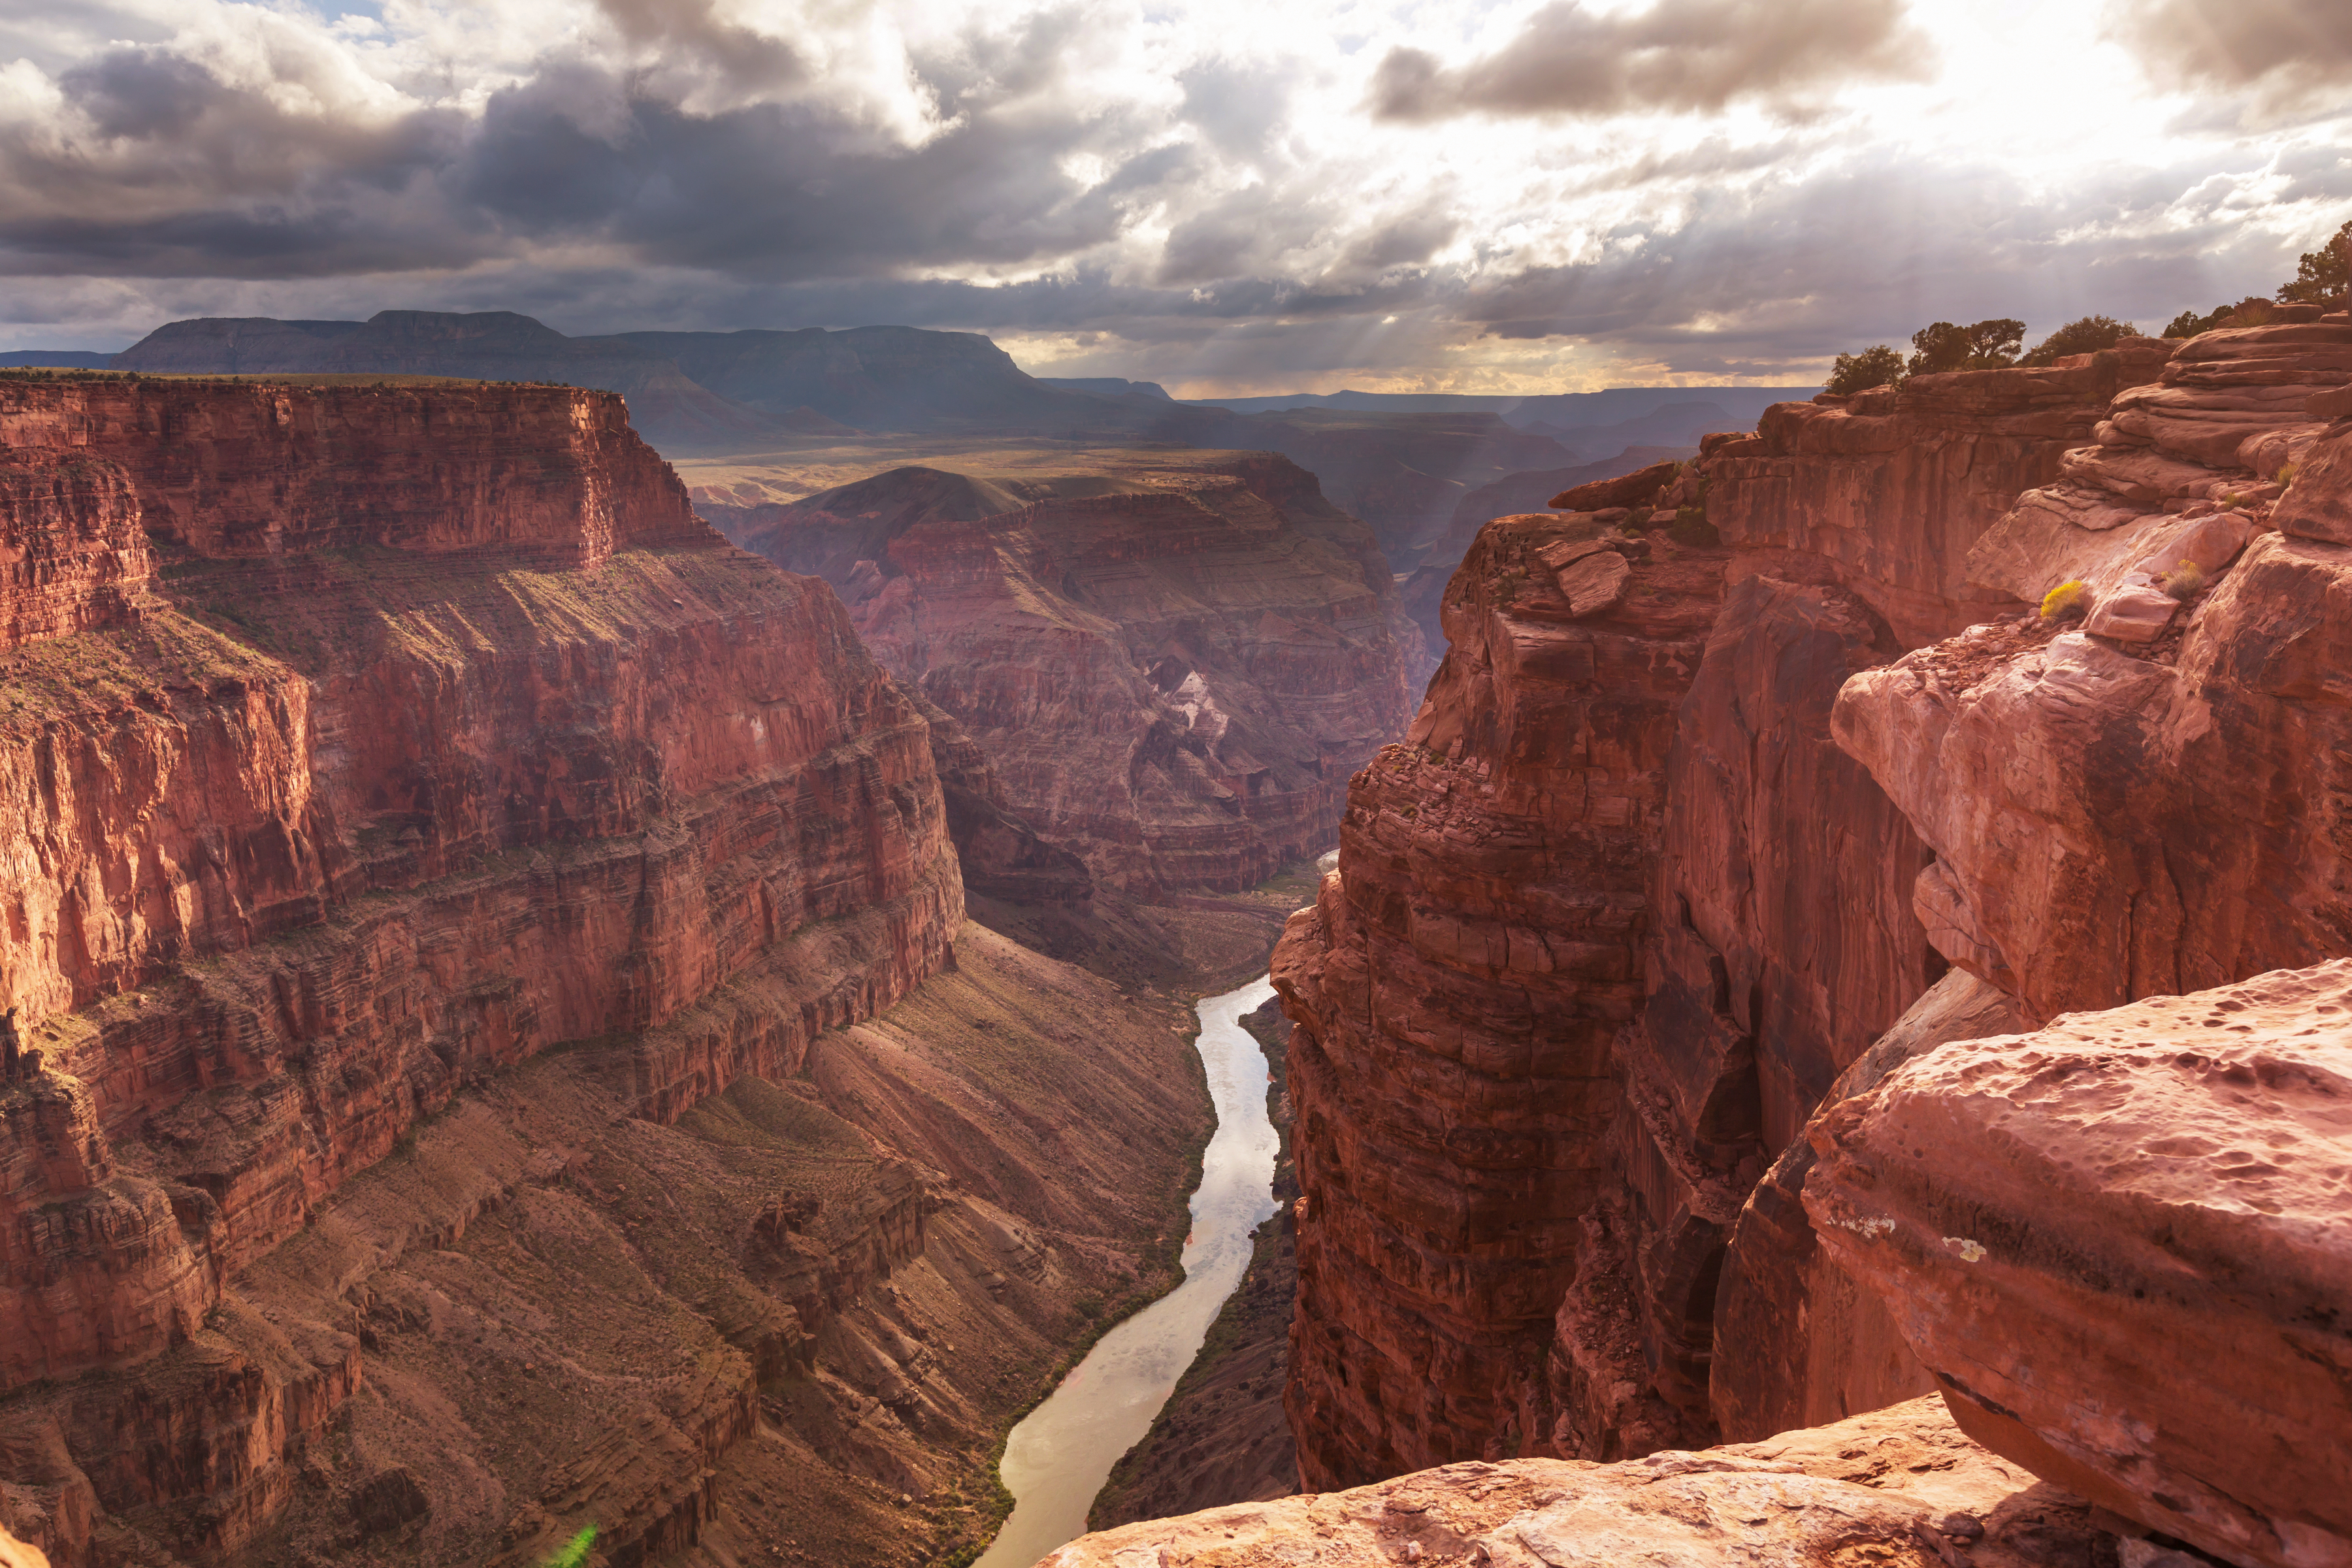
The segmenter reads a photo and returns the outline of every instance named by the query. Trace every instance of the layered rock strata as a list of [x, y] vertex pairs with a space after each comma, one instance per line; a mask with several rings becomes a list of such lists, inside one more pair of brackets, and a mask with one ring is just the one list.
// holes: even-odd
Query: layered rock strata
[[1402, 728], [1410, 710], [1404, 667], [1417, 639], [1366, 530], [1322, 500], [1312, 475], [1266, 454], [1143, 454], [1090, 473], [970, 475], [906, 468], [786, 506], [751, 509], [729, 522], [748, 548], [835, 583], [876, 658], [960, 724], [983, 754], [1006, 811], [1084, 862], [1095, 883], [1141, 896], [1241, 889], [1328, 847], [1349, 774]]
[[2126, 339], [2117, 348], [2047, 368], [1952, 373], [1915, 378], [1902, 387], [1774, 406], [1759, 423], [1756, 436], [1715, 447], [1701, 465], [1707, 521], [1759, 570], [1769, 570], [1772, 551], [1794, 551], [1821, 561], [1877, 613], [1906, 648], [1946, 637], [2011, 605], [2015, 591], [1982, 581], [1970, 563], [1969, 550], [2026, 489], [2056, 479], [2066, 453], [2090, 440], [2117, 394], [2156, 382], [2175, 346], [2157, 340]]
[[[2117, 349], [2043, 369], [1922, 377], [1899, 389], [1772, 409], [1753, 438], [1717, 438], [1638, 516], [1497, 520], [1448, 591], [1449, 657], [1412, 735], [1357, 781], [1336, 876], [1286, 934], [1276, 972], [1293, 1018], [1306, 1212], [1291, 1404], [1309, 1485], [1339, 1485], [1452, 1459], [1550, 1453], [1601, 1458], [1817, 1424], [1934, 1385], [1908, 1330], [1816, 1235], [1803, 1206], [1811, 1118], [1948, 1042], [2035, 1026], [2060, 1013], [2220, 984], [2352, 949], [2334, 847], [2336, 580], [2346, 327], [2325, 321]], [[1663, 562], [1705, 560], [1719, 578], [1679, 637], [1615, 668], [1569, 653], [1546, 616], [1601, 634]], [[2055, 585], [2080, 580], [2087, 617], [2042, 619], [2030, 608]], [[1513, 578], [1495, 552], [1530, 534], [1545, 542]]]
[[[47, 541], [11, 577], [0, 775], [12, 823], [0, 988], [15, 1032], [0, 1102], [0, 1393], [91, 1372], [110, 1373], [57, 1443], [24, 1437], [81, 1504], [178, 1510], [188, 1550], [234, 1551], [283, 1507], [289, 1456], [349, 1403], [361, 1355], [341, 1312], [216, 1353], [204, 1336], [236, 1310], [236, 1279], [305, 1232], [340, 1189], [482, 1078], [560, 1045], [600, 1040], [602, 1080], [624, 1111], [663, 1123], [748, 1075], [790, 1077], [821, 1030], [875, 1015], [950, 963], [962, 900], [924, 718], [864, 650], [831, 592], [734, 551], [692, 517], [677, 479], [627, 429], [617, 397], [567, 389], [310, 387], [96, 379], [0, 384], [11, 535]], [[178, 1457], [146, 1460], [112, 1434], [145, 1423]], [[223, 1480], [226, 1432], [257, 1482]]]
[[[1607, 1069], [1611, 1038], [1639, 1013], [1664, 776], [1676, 720], [1719, 607], [1724, 552], [1610, 539], [1591, 523], [1534, 513], [1491, 522], [1456, 575], [1444, 609], [1454, 646], [1408, 738], [1358, 776], [1341, 827], [1340, 869], [1287, 930], [1273, 973], [1297, 1029], [1290, 1056], [1303, 1210], [1289, 1404], [1307, 1485], [1318, 1487], [1549, 1440], [1550, 1402], [1545, 1347], [1582, 1246], [1582, 1221], [1613, 1184], [1607, 1143], [1620, 1098]], [[1560, 581], [1570, 575], [1613, 584], [1613, 602], [1580, 611]]]

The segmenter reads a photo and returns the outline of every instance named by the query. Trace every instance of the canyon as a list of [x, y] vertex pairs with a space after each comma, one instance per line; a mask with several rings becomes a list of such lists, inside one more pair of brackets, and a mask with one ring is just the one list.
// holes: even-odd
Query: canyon
[[[1655, 1562], [2314, 1568], [2350, 1563], [2352, 923], [2337, 825], [2352, 521], [2352, 320], [2291, 306], [2270, 323], [1787, 404], [1632, 472], [1531, 468], [1448, 514], [1461, 564], [1399, 584], [1382, 533], [1281, 452], [967, 438], [795, 495], [679, 479], [606, 391], [390, 374], [0, 376], [0, 774], [16, 815], [0, 992], [0, 1525], [64, 1563], [542, 1562], [591, 1523], [606, 1562], [970, 1561], [999, 1518], [991, 1450], [1076, 1344], [1171, 1282], [1206, 1109], [1181, 997], [1250, 978], [1283, 913], [1266, 1042], [1282, 1201], [1199, 1361], [1054, 1565]], [[1331, 841], [1336, 869], [1266, 885]]]
[[[2347, 951], [2334, 780], [2346, 710], [2334, 676], [2352, 437], [2352, 322], [2295, 307], [2272, 325], [2118, 345], [2044, 367], [1952, 373], [1769, 410], [1753, 436], [1709, 435], [1697, 460], [1486, 523], [1441, 600], [1449, 648], [1411, 731], [1352, 783], [1337, 870], [1288, 927], [1274, 971], [1287, 1012], [1300, 1202], [1287, 1402], [1305, 1483], [1332, 1499], [1260, 1509], [1270, 1543], [1375, 1505], [1349, 1489], [1441, 1465], [1430, 1488], [1501, 1487], [1481, 1466], [1629, 1461], [1822, 1427], [1937, 1391], [1975, 1443], [2105, 1509], [2105, 1527], [2253, 1565], [2347, 1561], [2344, 1374], [2352, 1355], [2342, 1317], [2344, 1205], [2327, 1162], [2345, 1136], [2339, 1005], [2323, 965]], [[2095, 1052], [2114, 1087], [2053, 1101], [2046, 1134], [1997, 1109], [2059, 1092], [2061, 1040], [2126, 1038], [2133, 1005], [2198, 1016], [2176, 1075], [2144, 1035], [2139, 1076]], [[2278, 1333], [2305, 1380], [2257, 1372], [2210, 1421], [2213, 1353], [2074, 1349], [2112, 1319], [2133, 1348]], [[2181, 1126], [2179, 1157], [2221, 1161], [2148, 1187], [2084, 1105], [2156, 1096], [2127, 1127]], [[2312, 1455], [2250, 1481], [2231, 1449]], [[1968, 1175], [1987, 1138], [2017, 1142], [2013, 1162]], [[2086, 1138], [2064, 1173], [2022, 1151]], [[2184, 1273], [2238, 1281], [2200, 1298]], [[1903, 1104], [1902, 1132], [1862, 1107]]]
[[1146, 449], [1100, 453], [1074, 471], [1055, 450], [965, 454], [954, 470], [912, 464], [784, 504], [697, 503], [748, 550], [834, 584], [874, 657], [971, 737], [998, 784], [1003, 807], [1052, 847], [1076, 857], [1096, 886], [1138, 897], [1237, 890], [1328, 847], [1349, 777], [1408, 722], [1422, 647], [1369, 529], [1325, 500], [1314, 477], [1276, 454]]
[[1240, 898], [1120, 916], [1138, 979], [1065, 964], [968, 919], [963, 878], [1048, 898], [1070, 889], [999, 813], [971, 746], [871, 657], [833, 591], [734, 548], [707, 525], [610, 392], [326, 374], [261, 380], [103, 374], [0, 377], [4, 783], [13, 823], [0, 984], [0, 1525], [61, 1564], [352, 1561], [536, 1563], [589, 1525], [605, 1559], [918, 1560], [978, 1543], [992, 1530], [992, 1445], [1088, 1327], [1170, 1282], [1207, 1105], [1173, 983], [1255, 973], [1280, 910]]

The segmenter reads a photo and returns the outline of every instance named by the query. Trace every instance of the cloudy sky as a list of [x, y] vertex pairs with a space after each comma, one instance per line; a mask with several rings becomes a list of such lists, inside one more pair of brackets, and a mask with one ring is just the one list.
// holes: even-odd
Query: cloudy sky
[[1643, 383], [1805, 382], [1837, 351], [1901, 337], [1928, 320], [2020, 316], [2038, 332], [2092, 310], [2158, 325], [2181, 309], [2270, 290], [2352, 212], [2352, 3], [2327, 0], [0, 0], [0, 347], [122, 347], [162, 321], [197, 314], [362, 317], [384, 307], [525, 310], [567, 331], [901, 322], [988, 331], [1037, 374], [1156, 377], [1181, 394], [1362, 388], [1517, 392]]

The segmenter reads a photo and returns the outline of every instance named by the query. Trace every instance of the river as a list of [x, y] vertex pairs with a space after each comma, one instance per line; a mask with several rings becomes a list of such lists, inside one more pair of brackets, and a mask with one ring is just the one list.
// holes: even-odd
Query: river
[[1024, 1568], [1086, 1531], [1086, 1512], [1119, 1457], [1142, 1437], [1203, 1342], [1208, 1328], [1243, 1278], [1252, 1255], [1251, 1232], [1276, 1212], [1271, 1185], [1278, 1143], [1266, 1114], [1267, 1067], [1262, 1048], [1238, 1020], [1275, 994], [1263, 978], [1199, 1004], [1199, 1047], [1217, 1117], [1217, 1129], [1204, 1153], [1202, 1181], [1191, 1201], [1192, 1227], [1181, 1255], [1186, 1278], [1177, 1289], [1109, 1331], [1045, 1401], [1013, 1429], [1000, 1471], [1017, 1505], [977, 1568]]

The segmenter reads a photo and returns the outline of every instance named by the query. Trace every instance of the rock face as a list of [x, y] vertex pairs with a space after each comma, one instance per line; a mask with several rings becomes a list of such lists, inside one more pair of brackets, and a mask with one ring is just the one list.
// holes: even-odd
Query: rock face
[[[8, 576], [0, 767], [11, 917], [0, 937], [0, 1000], [16, 1010], [0, 1125], [0, 1388], [170, 1363], [163, 1384], [128, 1377], [92, 1384], [52, 1449], [62, 1509], [179, 1508], [190, 1550], [230, 1551], [267, 1526], [293, 1484], [286, 1458], [350, 1400], [360, 1352], [339, 1313], [222, 1350], [204, 1336], [234, 1304], [236, 1279], [304, 1233], [336, 1193], [478, 1079], [562, 1044], [597, 1040], [615, 1110], [666, 1123], [749, 1074], [790, 1077], [823, 1029], [874, 1016], [949, 963], [962, 899], [924, 719], [865, 651], [831, 592], [732, 550], [692, 516], [677, 479], [627, 428], [616, 396], [557, 388], [388, 389], [90, 379], [0, 382], [2, 534], [36, 541]], [[233, 1429], [245, 1481], [210, 1471]]]
[[491, 552], [503, 563], [593, 570], [620, 548], [710, 542], [675, 475], [630, 431], [620, 398], [572, 389], [238, 383], [109, 377], [68, 380], [0, 379], [0, 436], [10, 447], [114, 461], [128, 474], [151, 537], [205, 559], [292, 556], [375, 547], [422, 555]]
[[[1445, 596], [1450, 652], [1412, 732], [1352, 786], [1338, 873], [1286, 933], [1275, 973], [1292, 1017], [1305, 1218], [1290, 1402], [1308, 1485], [1346, 1485], [1448, 1460], [1549, 1454], [1602, 1459], [1814, 1425], [1935, 1386], [1916, 1327], [1817, 1233], [1802, 1199], [1830, 1108], [1958, 1042], [2033, 1028], [2061, 1014], [2208, 988], [2352, 952], [2336, 836], [2341, 578], [2338, 392], [2352, 376], [2352, 331], [2315, 321], [2163, 343], [2139, 340], [2048, 368], [1917, 378], [1904, 388], [1772, 409], [1754, 437], [1717, 439], [1654, 500], [1646, 533], [1611, 510], [1490, 522]], [[2040, 618], [2029, 607], [2063, 581], [2082, 582], [2087, 616]], [[1674, 625], [1615, 640], [1674, 598]], [[1708, 574], [1662, 598], [1665, 570]], [[2142, 1407], [2112, 1381], [2106, 1408]]]
[[12, 647], [33, 640], [127, 622], [154, 570], [152, 552], [142, 527], [134, 486], [118, 466], [75, 452], [0, 450], [0, 601], [6, 608], [0, 624], [0, 647]]
[[2040, 1031], [1955, 1044], [1911, 1061], [1826, 1114], [1814, 1135], [1820, 1161], [1804, 1192], [1824, 1247], [1881, 1295], [1933, 1372], [1963, 1429], [2105, 1507], [2238, 1563], [2352, 1563], [2352, 1208], [2343, 1163], [2352, 1127], [2352, 960], [2209, 990], [2059, 1018]]
[[1438, 1565], [1507, 1564], [1513, 1568], [1642, 1564], [1691, 1568], [1737, 1563], [1784, 1568], [1847, 1568], [1853, 1564], [1973, 1563], [1987, 1568], [2081, 1568], [2116, 1561], [2114, 1542], [2092, 1524], [2088, 1506], [1969, 1441], [1936, 1401], [1925, 1398], [1824, 1427], [1784, 1433], [1768, 1441], [1692, 1452], [1665, 1451], [1609, 1466], [1538, 1458], [1454, 1464], [1349, 1491], [1220, 1508], [1181, 1518], [1146, 1521], [1083, 1537], [1047, 1557], [1041, 1568], [1275, 1568], [1302, 1561], [1379, 1568], [1400, 1562]]
[[1153, 453], [1095, 472], [1045, 477], [902, 468], [787, 506], [749, 509], [729, 521], [747, 548], [836, 584], [866, 643], [889, 669], [954, 719], [984, 755], [1006, 811], [1080, 859], [1096, 883], [1139, 894], [1244, 888], [1328, 847], [1348, 776], [1405, 724], [1405, 658], [1416, 638], [1364, 527], [1323, 501], [1311, 475], [1266, 454]]
[[1721, 593], [1724, 552], [1658, 543], [1631, 567], [1629, 592], [1607, 612], [1578, 619], [1541, 557], [1549, 547], [1591, 542], [1599, 530], [1556, 515], [1523, 515], [1490, 523], [1456, 575], [1444, 609], [1454, 646], [1408, 738], [1358, 776], [1342, 822], [1340, 868], [1286, 931], [1273, 973], [1297, 1029], [1290, 1055], [1304, 1211], [1289, 1401], [1306, 1484], [1317, 1488], [1470, 1454], [1507, 1455], [1549, 1435], [1547, 1342], [1582, 1245], [1581, 1221], [1612, 1184], [1607, 1143], [1619, 1098], [1606, 1073], [1611, 1037], [1638, 1014], [1664, 783], [1679, 705], [1699, 667]]
[[1885, 619], [1905, 647], [1944, 637], [2006, 607], [2014, 592], [1980, 580], [1969, 550], [2012, 505], [2021, 491], [2056, 479], [2064, 452], [2089, 439], [2110, 399], [2122, 391], [2156, 381], [2174, 345], [2152, 340], [2126, 339], [2117, 348], [2048, 369], [1964, 372], [1915, 378], [1904, 387], [1775, 406], [1759, 423], [1757, 437], [1717, 448], [1705, 463], [1707, 517], [1727, 542], [1752, 552], [1760, 569], [1770, 550], [1796, 550], [1831, 563], [1841, 581]]

